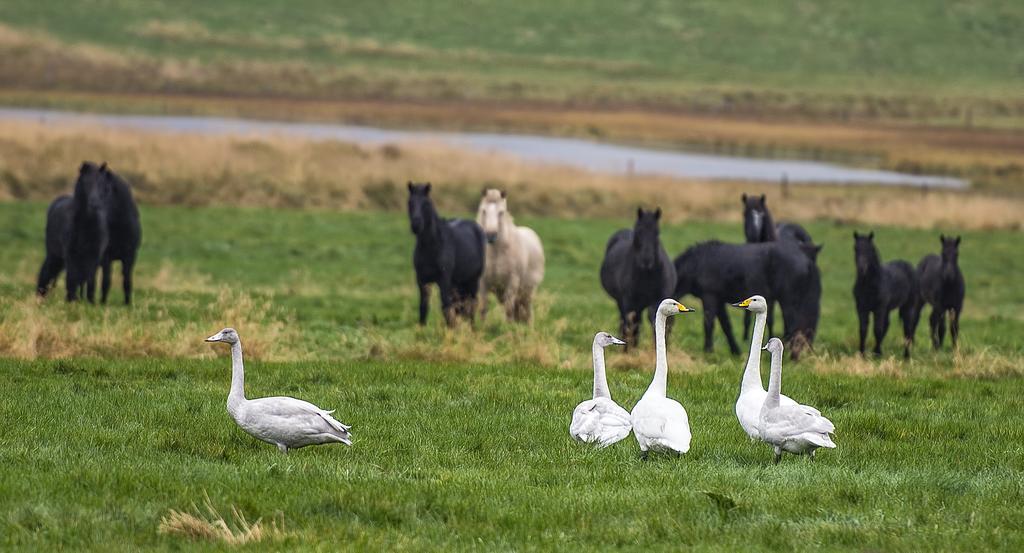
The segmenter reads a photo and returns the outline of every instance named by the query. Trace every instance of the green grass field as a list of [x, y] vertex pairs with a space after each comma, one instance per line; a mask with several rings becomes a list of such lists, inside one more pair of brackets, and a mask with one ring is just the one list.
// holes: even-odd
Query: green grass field
[[[968, 286], [961, 353], [931, 353], [922, 327], [914, 360], [861, 361], [855, 355], [851, 227], [820, 222], [807, 225], [823, 250], [823, 311], [816, 353], [787, 368], [784, 391], [819, 408], [836, 423], [838, 449], [820, 454], [815, 465], [790, 457], [772, 467], [768, 447], [749, 443], [731, 414], [743, 360], [726, 354], [720, 338], [714, 355], [702, 355], [699, 313], [677, 320], [670, 347], [669, 393], [688, 407], [694, 438], [690, 455], [641, 463], [633, 437], [601, 452], [578, 446], [566, 434], [572, 409], [590, 390], [589, 344], [594, 331], [617, 327], [612, 303], [600, 289], [596, 272], [607, 235], [630, 220], [627, 208], [621, 221], [525, 219], [544, 238], [549, 265], [533, 329], [513, 328], [493, 316], [480, 330], [443, 330], [435, 308], [427, 328], [417, 330], [411, 264], [412, 237], [400, 213], [350, 214], [217, 208], [143, 207], [144, 240], [137, 275], [137, 303], [131, 308], [64, 304], [57, 296], [39, 304], [30, 296], [42, 251], [43, 203], [0, 203], [0, 378], [5, 382], [0, 419], [8, 422], [0, 443], [0, 544], [9, 549], [179, 549], [192, 544], [181, 537], [156, 533], [162, 515], [209, 502], [224, 515], [236, 506], [248, 519], [281, 520], [284, 542], [263, 544], [274, 549], [567, 549], [571, 547], [726, 550], [1019, 550], [1024, 544], [1020, 520], [1024, 481], [1020, 441], [1022, 333], [1019, 232], [965, 232], [961, 260]], [[291, 394], [337, 410], [338, 419], [354, 425], [355, 446], [298, 449], [285, 457], [236, 428], [224, 409], [230, 375], [228, 353], [201, 340], [225, 325], [236, 325], [246, 346], [249, 396]], [[609, 352], [612, 392], [629, 409], [649, 383], [653, 355]], [[938, 248], [938, 231], [876, 228], [883, 256], [916, 259]], [[740, 225], [696, 221], [663, 229], [663, 239], [673, 255], [691, 242], [714, 237], [739, 241]], [[886, 348], [895, 352], [900, 336], [893, 330]]]
[[[738, 113], [802, 113], [963, 122], [969, 105], [979, 124], [1020, 117], [1019, 87], [1022, 63], [1024, 10], [1018, 4], [984, 1], [939, 5], [927, 1], [844, 4], [732, 2], [521, 2], [510, 5], [502, 2], [360, 3], [341, 5], [320, 0], [287, 5], [274, 2], [130, 2], [114, 0], [53, 6], [43, 2], [0, 1], [0, 22], [14, 30], [40, 32], [68, 46], [40, 71], [10, 71], [8, 87], [76, 88], [112, 92], [182, 92], [274, 97], [532, 101], [598, 105], [679, 107]], [[106, 55], [87, 50], [78, 66], [111, 76], [95, 80], [78, 74], [69, 60], [81, 46], [101, 47]], [[138, 62], [133, 74], [118, 57], [138, 55], [157, 62]], [[34, 59], [38, 52], [25, 51], [21, 60]]]

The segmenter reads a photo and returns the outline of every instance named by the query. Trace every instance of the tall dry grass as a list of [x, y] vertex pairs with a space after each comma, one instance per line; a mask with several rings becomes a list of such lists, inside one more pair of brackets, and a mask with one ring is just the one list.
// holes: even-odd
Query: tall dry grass
[[391, 144], [377, 147], [286, 137], [211, 136], [181, 135], [77, 125], [50, 126], [42, 123], [0, 122], [0, 200], [47, 200], [69, 191], [81, 160], [105, 160], [131, 183], [140, 202], [165, 205], [233, 205], [335, 210], [401, 210], [404, 206], [406, 180], [432, 181], [445, 193], [435, 195], [444, 211], [474, 210], [482, 186], [507, 188], [516, 198], [517, 214], [568, 217], [620, 217], [626, 204], [662, 205], [669, 220], [703, 219], [737, 221], [740, 193], [770, 193], [776, 216], [790, 220], [831, 220], [849, 223], [899, 225], [918, 228], [1019, 229], [1024, 199], [968, 192], [855, 187], [793, 186], [781, 191], [777, 185], [687, 180], [644, 175], [624, 176], [594, 174], [570, 168], [525, 163], [503, 155], [466, 151], [429, 143]]
[[283, 540], [288, 536], [284, 529], [283, 515], [279, 514], [266, 524], [261, 518], [250, 523], [238, 508], [231, 506], [231, 524], [213, 505], [206, 493], [202, 509], [193, 504], [190, 511], [172, 509], [160, 519], [157, 532], [163, 535], [182, 537], [194, 540], [201, 540], [219, 542], [229, 546], [238, 546], [267, 541], [274, 542]]

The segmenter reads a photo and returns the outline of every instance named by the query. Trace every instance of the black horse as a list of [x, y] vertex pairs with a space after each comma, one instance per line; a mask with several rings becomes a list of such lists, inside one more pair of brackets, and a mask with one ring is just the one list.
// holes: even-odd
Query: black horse
[[416, 237], [413, 260], [420, 296], [419, 311], [419, 325], [425, 325], [427, 318], [430, 291], [429, 284], [436, 283], [440, 290], [442, 309], [446, 322], [450, 326], [454, 325], [457, 315], [467, 317], [473, 323], [480, 280], [484, 267], [484, 232], [475, 221], [457, 219], [445, 220], [439, 216], [430, 198], [431, 184], [416, 184], [409, 182], [408, 212], [411, 230]]
[[789, 349], [793, 358], [798, 358], [803, 349], [813, 344], [820, 312], [821, 283], [818, 268], [796, 242], [782, 241], [748, 244], [732, 244], [715, 241], [709, 241], [690, 247], [675, 259], [674, 265], [678, 276], [674, 294], [677, 299], [689, 293], [701, 299], [704, 311], [704, 350], [710, 352], [713, 348], [714, 322], [718, 320], [732, 353], [737, 354], [740, 350], [733, 335], [725, 304], [739, 301], [757, 293], [772, 302], [778, 301], [782, 309], [785, 329], [783, 338], [792, 345]]
[[106, 303], [111, 283], [112, 262], [121, 261], [125, 305], [130, 304], [133, 286], [132, 273], [141, 239], [141, 228], [137, 207], [128, 184], [107, 167], [106, 162], [99, 166], [85, 161], [80, 167], [73, 196], [60, 196], [50, 206], [47, 214], [46, 237], [46, 256], [39, 273], [36, 291], [44, 297], [62, 270], [66, 269], [66, 300], [73, 301], [83, 294], [90, 302], [95, 302], [95, 275], [97, 268], [102, 269], [101, 302]]
[[[776, 224], [771, 213], [766, 205], [766, 195], [754, 196], [742, 194], [741, 201], [743, 205], [744, 231], [745, 238], [747, 243], [758, 243], [782, 240], [795, 242], [800, 245], [802, 251], [815, 263], [822, 246], [813, 244], [812, 238], [805, 228], [798, 224], [782, 222]], [[768, 304], [767, 319], [767, 328], [769, 337], [773, 335], [774, 311], [774, 301], [766, 298]], [[748, 338], [752, 320], [750, 312], [744, 312], [744, 338]]]
[[873, 240], [874, 232], [863, 235], [853, 231], [856, 272], [856, 279], [853, 289], [859, 321], [859, 352], [864, 355], [869, 318], [873, 313], [874, 319], [875, 355], [881, 355], [881, 346], [889, 326], [890, 311], [898, 309], [904, 332], [904, 357], [909, 358], [919, 314], [918, 303], [918, 280], [913, 268], [908, 262], [901, 260], [891, 261], [883, 265]]
[[620, 316], [620, 332], [627, 344], [626, 348], [638, 346], [641, 315], [645, 309], [652, 328], [658, 306], [663, 299], [671, 297], [676, 279], [676, 272], [666, 251], [660, 241], [659, 222], [662, 210], [647, 211], [638, 208], [636, 221], [633, 229], [623, 229], [618, 231], [609, 239], [600, 271], [600, 277], [603, 288], [616, 301]]
[[933, 347], [939, 350], [944, 339], [946, 319], [948, 315], [952, 346], [956, 348], [959, 332], [959, 321], [965, 294], [965, 282], [958, 264], [958, 252], [961, 238], [939, 235], [942, 246], [941, 257], [933, 254], [925, 256], [920, 262], [916, 270], [920, 285], [920, 301], [918, 309], [922, 309], [925, 301], [933, 307], [930, 319], [930, 331]]

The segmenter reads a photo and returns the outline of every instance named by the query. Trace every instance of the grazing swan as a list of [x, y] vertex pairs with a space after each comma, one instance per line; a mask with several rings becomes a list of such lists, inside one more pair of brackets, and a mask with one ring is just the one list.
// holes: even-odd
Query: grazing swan
[[604, 348], [610, 345], [625, 345], [625, 342], [605, 332], [598, 332], [594, 338], [592, 347], [594, 374], [593, 399], [582, 402], [575, 408], [569, 430], [572, 437], [578, 441], [586, 443], [597, 443], [599, 447], [606, 447], [627, 437], [631, 430], [631, 418], [627, 411], [612, 400], [608, 386], [605, 371]]
[[799, 455], [808, 454], [813, 461], [817, 447], [836, 448], [829, 435], [835, 431], [833, 423], [823, 416], [815, 409], [802, 405], [781, 405], [780, 399], [783, 344], [779, 338], [771, 338], [764, 348], [771, 353], [771, 368], [768, 393], [760, 414], [761, 439], [774, 447], [774, 462], [778, 464], [783, 451]]
[[[741, 382], [740, 393], [735, 405], [735, 412], [742, 428], [752, 440], [756, 440], [760, 437], [759, 428], [761, 412], [767, 393], [763, 386], [760, 370], [760, 364], [763, 336], [766, 323], [768, 304], [764, 297], [759, 295], [754, 295], [740, 302], [731, 305], [738, 308], [744, 309], [755, 314], [755, 321], [753, 329], [749, 355]], [[781, 405], [786, 406], [798, 405], [795, 401], [784, 395], [780, 395]]]
[[655, 322], [656, 361], [655, 374], [651, 384], [631, 413], [633, 431], [642, 452], [642, 458], [647, 458], [648, 451], [673, 452], [679, 455], [687, 452], [690, 448], [691, 436], [687, 413], [680, 403], [667, 397], [667, 376], [668, 372], [665, 333], [666, 321], [668, 317], [681, 313], [695, 311], [672, 299], [664, 299], [658, 307]]
[[232, 381], [226, 409], [238, 425], [247, 433], [260, 440], [276, 445], [283, 454], [290, 448], [299, 448], [310, 445], [338, 442], [351, 446], [350, 426], [345, 425], [330, 416], [333, 411], [326, 411], [308, 402], [290, 397], [271, 397], [249, 400], [244, 397], [244, 373], [241, 344], [237, 332], [231, 328], [226, 328], [216, 334], [207, 338], [205, 342], [223, 342], [231, 345], [232, 361]]

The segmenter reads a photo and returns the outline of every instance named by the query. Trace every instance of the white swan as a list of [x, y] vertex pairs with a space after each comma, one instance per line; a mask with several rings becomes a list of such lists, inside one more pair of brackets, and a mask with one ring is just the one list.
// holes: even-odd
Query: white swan
[[683, 312], [695, 311], [672, 299], [664, 299], [657, 309], [655, 325], [656, 364], [654, 377], [649, 387], [638, 403], [634, 406], [631, 416], [633, 431], [641, 450], [643, 459], [647, 457], [649, 450], [660, 452], [673, 452], [680, 455], [689, 451], [691, 439], [687, 413], [680, 403], [667, 397], [667, 361], [665, 331], [667, 317]]
[[608, 387], [605, 370], [604, 348], [610, 345], [625, 345], [625, 342], [605, 332], [598, 332], [594, 337], [592, 348], [594, 375], [593, 399], [582, 402], [574, 409], [569, 431], [571, 436], [578, 441], [586, 443], [597, 443], [599, 447], [606, 447], [623, 439], [629, 435], [632, 426], [630, 415], [626, 410], [613, 401]]
[[760, 416], [761, 439], [774, 447], [774, 462], [778, 464], [783, 451], [798, 455], [808, 454], [813, 461], [816, 448], [836, 448], [835, 444], [829, 436], [835, 429], [833, 423], [823, 416], [815, 409], [802, 405], [781, 405], [780, 400], [783, 344], [779, 338], [771, 338], [764, 348], [771, 353], [771, 367], [768, 392]]
[[[761, 379], [760, 366], [762, 343], [767, 317], [767, 303], [764, 297], [757, 294], [739, 302], [730, 305], [738, 308], [745, 309], [755, 314], [755, 319], [748, 358], [741, 382], [740, 392], [735, 405], [736, 415], [742, 428], [752, 440], [757, 440], [760, 436], [759, 430], [761, 410], [767, 394]], [[797, 405], [797, 402], [782, 394], [780, 399], [782, 406]]]
[[244, 397], [244, 373], [241, 344], [237, 332], [231, 328], [226, 328], [216, 334], [207, 338], [205, 342], [223, 342], [231, 345], [232, 361], [232, 381], [226, 409], [238, 425], [247, 433], [260, 440], [276, 445], [283, 454], [290, 448], [299, 448], [310, 445], [339, 442], [351, 446], [350, 426], [345, 425], [330, 416], [333, 411], [326, 411], [308, 402], [290, 397], [271, 397], [249, 400]]

